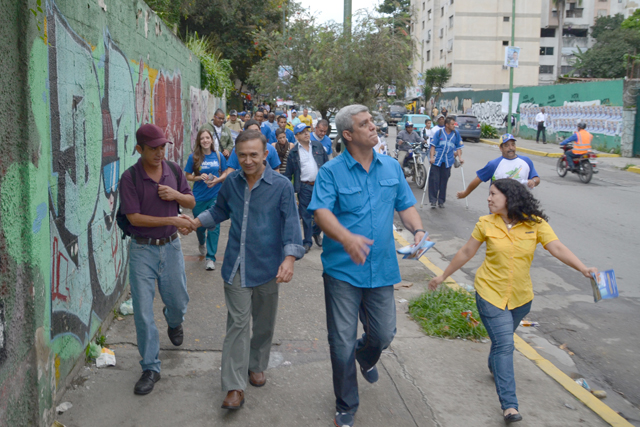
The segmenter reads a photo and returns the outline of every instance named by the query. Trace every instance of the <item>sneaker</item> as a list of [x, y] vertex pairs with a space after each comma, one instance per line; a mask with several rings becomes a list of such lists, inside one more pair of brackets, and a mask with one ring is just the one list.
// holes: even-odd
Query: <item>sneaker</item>
[[439, 208], [444, 208], [445, 207], [444, 204], [439, 204], [439, 206], [438, 204]]
[[334, 420], [334, 425], [337, 427], [352, 427], [354, 424], [354, 418], [353, 414], [336, 412], [336, 414]]
[[215, 270], [215, 262], [212, 260], [207, 260], [206, 262], [205, 269], [208, 270]]
[[309, 253], [311, 249], [312, 244], [306, 244], [304, 245], [305, 253]]
[[431, 209], [435, 209], [436, 208], [436, 204], [431, 204]]
[[360, 370], [363, 376], [369, 383], [373, 383], [377, 382], [379, 378], [378, 371], [376, 366], [372, 366], [369, 370], [365, 370], [361, 367], [360, 366]]
[[199, 245], [199, 252], [201, 256], [205, 256], [206, 254], [206, 245]]

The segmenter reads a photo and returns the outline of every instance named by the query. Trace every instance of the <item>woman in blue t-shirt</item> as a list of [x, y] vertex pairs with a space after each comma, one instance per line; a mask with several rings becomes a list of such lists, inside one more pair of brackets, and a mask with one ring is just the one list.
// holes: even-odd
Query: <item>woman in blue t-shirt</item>
[[[194, 182], [193, 191], [196, 202], [193, 212], [194, 218], [216, 203], [217, 195], [222, 184], [211, 184], [213, 177], [220, 176], [221, 171], [225, 171], [227, 167], [225, 158], [215, 151], [212, 134], [207, 129], [202, 129], [198, 132], [193, 153], [189, 155], [185, 170], [187, 180]], [[201, 255], [206, 255], [205, 270], [215, 270], [215, 264], [220, 228], [218, 224], [214, 229], [206, 229], [201, 227], [196, 230], [199, 243], [199, 250]]]

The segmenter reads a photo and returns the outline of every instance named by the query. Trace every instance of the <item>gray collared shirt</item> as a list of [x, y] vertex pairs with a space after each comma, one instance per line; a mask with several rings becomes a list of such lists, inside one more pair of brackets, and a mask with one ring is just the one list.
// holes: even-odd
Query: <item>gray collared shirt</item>
[[267, 167], [260, 178], [250, 190], [243, 171], [239, 170], [232, 173], [227, 177], [221, 188], [215, 205], [197, 216], [205, 228], [213, 228], [217, 224], [228, 219], [232, 220], [221, 273], [225, 282], [232, 283], [236, 273], [240, 272], [242, 287], [254, 287], [267, 283], [276, 277], [280, 265], [286, 256], [293, 256], [297, 259], [303, 258], [305, 252], [302, 243], [302, 237], [293, 186], [284, 176]]

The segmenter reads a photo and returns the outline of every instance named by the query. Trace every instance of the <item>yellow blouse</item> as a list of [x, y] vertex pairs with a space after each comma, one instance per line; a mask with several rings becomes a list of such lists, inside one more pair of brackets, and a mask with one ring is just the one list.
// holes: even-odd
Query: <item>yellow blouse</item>
[[509, 232], [507, 226], [499, 215], [494, 214], [480, 217], [472, 234], [473, 238], [480, 242], [486, 242], [486, 258], [476, 274], [474, 283], [476, 291], [482, 298], [500, 309], [507, 307], [511, 310], [530, 302], [533, 298], [532, 282], [530, 276], [530, 269], [537, 243], [541, 243], [544, 246], [553, 241], [558, 239], [549, 224], [543, 220], [539, 223], [517, 223]]

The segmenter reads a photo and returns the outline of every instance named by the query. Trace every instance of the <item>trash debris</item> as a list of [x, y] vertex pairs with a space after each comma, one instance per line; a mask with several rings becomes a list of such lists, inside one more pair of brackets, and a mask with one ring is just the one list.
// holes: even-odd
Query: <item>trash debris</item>
[[575, 410], [575, 408], [571, 405], [567, 403], [564, 403], [564, 406], [572, 410]]
[[120, 305], [120, 313], [123, 315], [129, 315], [133, 314], [133, 310], [132, 299], [129, 299], [125, 301]]
[[563, 343], [563, 344], [559, 346], [560, 349], [566, 351], [570, 356], [574, 356], [576, 354], [569, 350], [566, 344], [567, 343]]
[[580, 378], [574, 381], [588, 391], [591, 392], [591, 389], [587, 382], [584, 378]]
[[64, 402], [62, 403], [56, 407], [56, 411], [58, 414], [62, 414], [73, 406], [71, 402]]
[[99, 357], [101, 353], [102, 349], [103, 348], [99, 345], [93, 342], [91, 342], [88, 349], [87, 356], [91, 359], [95, 359]]
[[400, 283], [394, 285], [394, 290], [404, 289], [408, 289], [412, 287], [413, 285], [413, 283], [404, 282], [400, 282]]
[[591, 390], [591, 393], [596, 397], [600, 399], [603, 399], [607, 397], [607, 395], [606, 391], [602, 390]]
[[397, 300], [399, 303], [405, 303], [409, 301], [403, 298], [401, 298]]
[[51, 427], [66, 427], [65, 425], [56, 420], [56, 422], [55, 420]]
[[460, 287], [461, 287], [465, 290], [470, 293], [474, 293], [475, 292], [475, 288], [473, 284], [467, 284], [459, 283]]
[[293, 364], [289, 361], [285, 361], [281, 364], [284, 366], [290, 366]]
[[116, 318], [119, 322], [120, 321], [124, 320], [124, 317], [119, 316]]
[[526, 327], [539, 327], [539, 322], [524, 320], [522, 320], [519, 326]]
[[461, 312], [461, 316], [466, 318], [467, 322], [473, 327], [477, 327], [478, 326], [480, 322], [474, 318], [473, 319], [472, 313], [473, 315], [472, 311], [468, 310], [469, 311], [465, 311]]
[[101, 353], [96, 360], [96, 367], [100, 368], [108, 366], [115, 366], [116, 362], [115, 353], [111, 350], [107, 348], [102, 348]]

